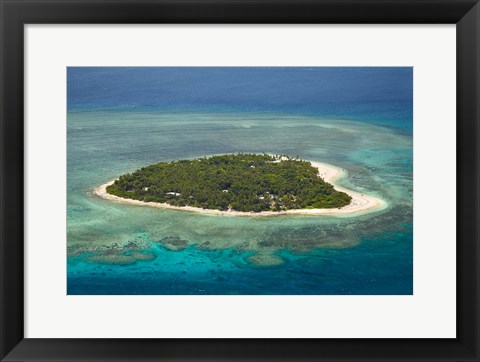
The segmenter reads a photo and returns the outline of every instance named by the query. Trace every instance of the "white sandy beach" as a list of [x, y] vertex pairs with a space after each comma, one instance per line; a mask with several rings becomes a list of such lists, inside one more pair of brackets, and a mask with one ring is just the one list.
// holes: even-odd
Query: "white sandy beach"
[[314, 215], [354, 216], [382, 210], [387, 206], [386, 202], [378, 198], [347, 189], [336, 184], [337, 180], [346, 175], [345, 171], [337, 167], [323, 163], [310, 161], [312, 165], [318, 169], [318, 173], [325, 181], [334, 185], [335, 189], [346, 193], [352, 197], [350, 204], [340, 208], [330, 209], [299, 209], [283, 211], [265, 211], [257, 213], [253, 212], [225, 211], [214, 210], [198, 208], [187, 206], [182, 207], [170, 205], [166, 203], [147, 202], [136, 200], [123, 198], [113, 195], [107, 193], [106, 187], [112, 184], [115, 180], [110, 181], [97, 187], [92, 190], [93, 194], [108, 200], [128, 204], [146, 206], [175, 210], [197, 212], [205, 214], [229, 216], [252, 216], [256, 217], [267, 216], [273, 216], [291, 214]]

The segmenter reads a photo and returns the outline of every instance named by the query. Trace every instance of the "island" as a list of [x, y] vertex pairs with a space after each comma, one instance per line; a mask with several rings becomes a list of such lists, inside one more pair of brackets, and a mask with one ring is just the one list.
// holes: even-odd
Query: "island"
[[110, 200], [127, 203], [182, 210], [204, 212], [212, 214], [247, 215], [270, 215], [292, 213], [319, 214], [349, 214], [373, 208], [378, 209], [386, 204], [381, 200], [329, 184], [344, 174], [342, 170], [329, 165], [307, 161], [285, 155], [253, 154], [238, 153], [199, 158], [192, 160], [184, 160], [157, 163], [121, 176], [117, 179], [94, 189], [94, 194]]

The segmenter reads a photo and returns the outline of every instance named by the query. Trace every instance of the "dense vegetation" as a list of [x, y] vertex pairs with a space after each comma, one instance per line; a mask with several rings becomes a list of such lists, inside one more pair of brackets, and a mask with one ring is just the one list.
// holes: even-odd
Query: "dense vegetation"
[[235, 154], [157, 164], [142, 168], [130, 174], [123, 175], [106, 189], [108, 193], [125, 198], [154, 202], [166, 203], [176, 206], [189, 206], [207, 209], [230, 210], [248, 212], [275, 211], [310, 208], [338, 208], [349, 204], [352, 198], [345, 193], [336, 191], [332, 185], [326, 182], [318, 176], [318, 170], [308, 162], [284, 156], [280, 157], [267, 155], [245, 154]]

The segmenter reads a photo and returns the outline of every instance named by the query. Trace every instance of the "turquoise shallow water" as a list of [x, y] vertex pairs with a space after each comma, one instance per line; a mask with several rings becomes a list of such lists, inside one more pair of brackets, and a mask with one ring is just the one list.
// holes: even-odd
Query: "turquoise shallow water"
[[[287, 114], [239, 112], [180, 112], [139, 109], [122, 110], [76, 110], [68, 112], [68, 231], [67, 294], [413, 294], [412, 188], [412, 134], [407, 127], [379, 126], [365, 121]], [[237, 152], [281, 153], [340, 166], [348, 171], [348, 177], [339, 181], [343, 186], [380, 197], [388, 202], [389, 207], [381, 212], [350, 218], [322, 216], [280, 216], [263, 218], [214, 216], [120, 204], [101, 199], [89, 193], [93, 187], [149, 164], [208, 155]], [[164, 240], [176, 240], [182, 245], [181, 250], [172, 250]]]

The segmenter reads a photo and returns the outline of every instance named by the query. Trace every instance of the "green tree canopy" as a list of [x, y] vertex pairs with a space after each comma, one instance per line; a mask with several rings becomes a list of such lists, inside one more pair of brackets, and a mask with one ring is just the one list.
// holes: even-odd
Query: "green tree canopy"
[[344, 192], [336, 191], [333, 186], [318, 176], [318, 170], [309, 162], [286, 156], [281, 157], [277, 156], [240, 153], [200, 158], [193, 160], [183, 160], [171, 162], [164, 162], [142, 168], [130, 174], [123, 175], [111, 185], [107, 187], [107, 192], [120, 197], [150, 202], [166, 203], [176, 206], [189, 206], [207, 209], [228, 210], [247, 212], [277, 211], [297, 209], [339, 208], [349, 204], [352, 198]]

